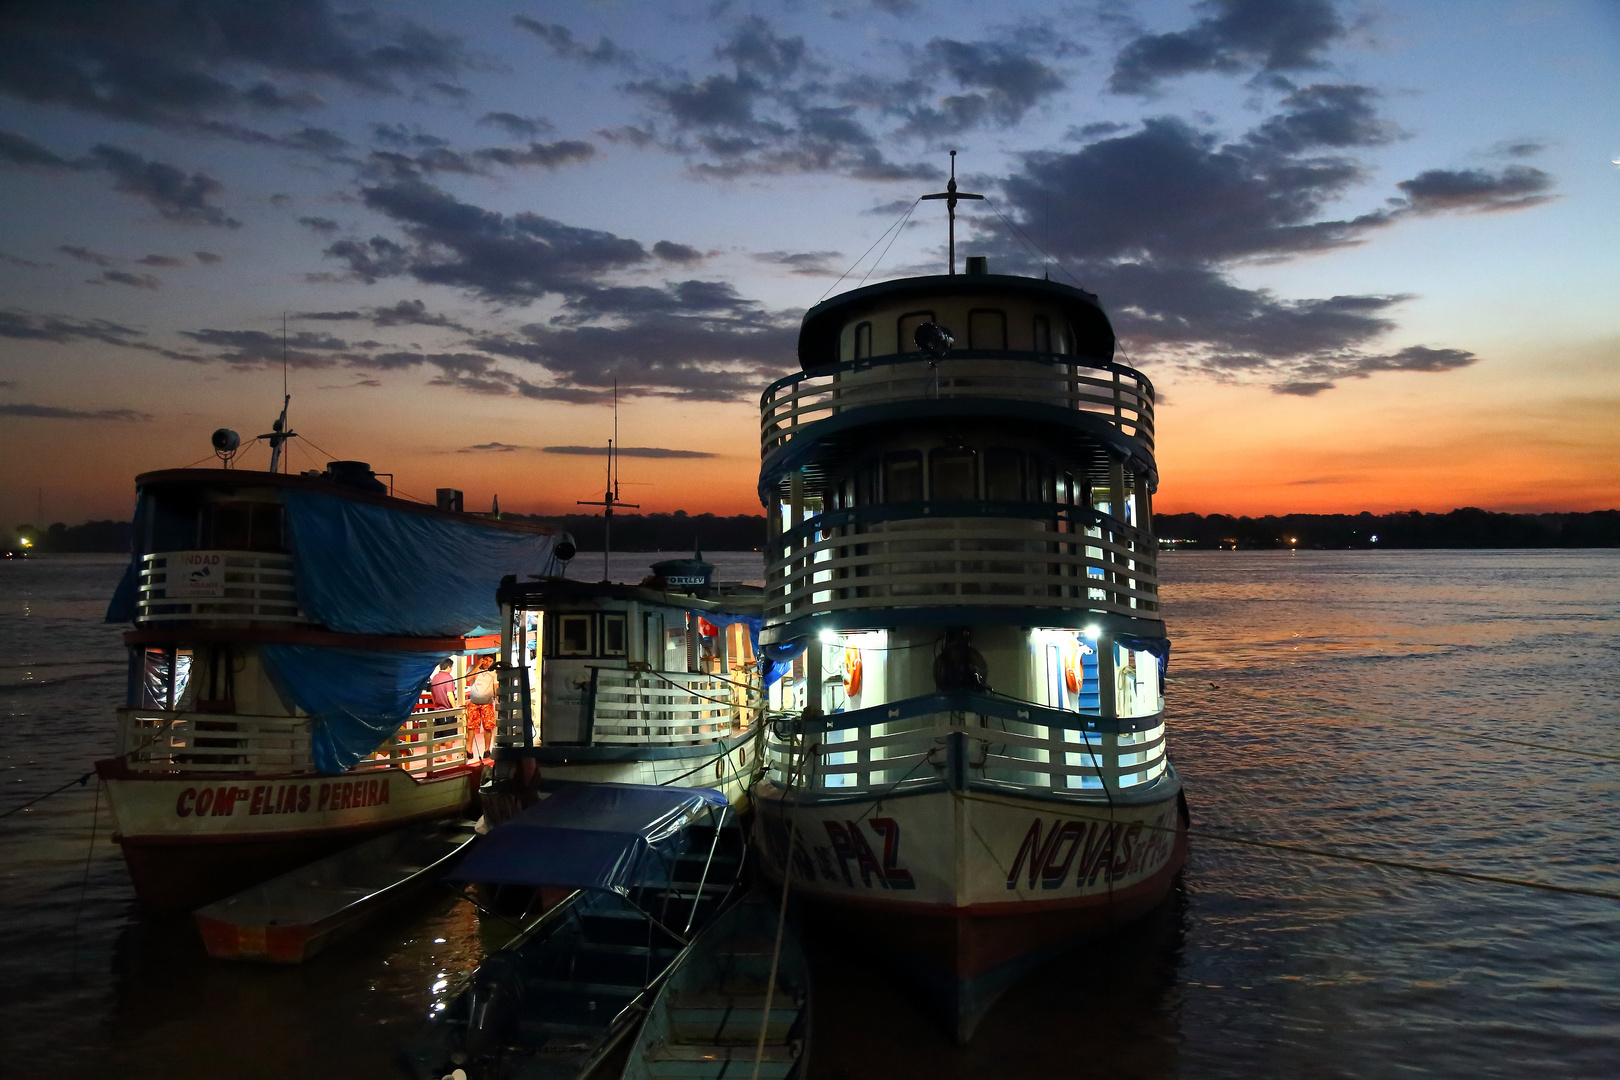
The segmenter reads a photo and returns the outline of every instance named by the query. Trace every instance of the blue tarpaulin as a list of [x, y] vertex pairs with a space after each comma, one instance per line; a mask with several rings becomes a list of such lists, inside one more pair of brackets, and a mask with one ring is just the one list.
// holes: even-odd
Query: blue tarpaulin
[[1128, 636], [1116, 636], [1114, 641], [1118, 646], [1135, 651], [1146, 651], [1154, 655], [1157, 661], [1161, 678], [1167, 675], [1171, 644], [1168, 638], [1152, 638]]
[[258, 651], [276, 687], [315, 721], [311, 742], [315, 768], [325, 775], [338, 775], [378, 748], [410, 716], [424, 687], [443, 656], [437, 653], [363, 650], [282, 644], [263, 644]]
[[548, 572], [556, 537], [401, 511], [318, 492], [290, 489], [284, 495], [289, 530], [293, 541], [298, 595], [303, 610], [319, 623], [338, 632], [422, 636], [460, 636], [500, 626], [495, 591], [501, 577]]
[[802, 638], [763, 646], [758, 652], [758, 662], [763, 675], [763, 687], [768, 688], [787, 674], [791, 667], [792, 661], [808, 650], [809, 638]]
[[637, 884], [669, 881], [669, 860], [680, 851], [685, 839], [682, 830], [706, 809], [727, 806], [725, 796], [716, 790], [609, 783], [582, 783], [565, 787], [499, 826], [478, 842], [450, 876], [459, 881], [610, 891], [624, 896]]

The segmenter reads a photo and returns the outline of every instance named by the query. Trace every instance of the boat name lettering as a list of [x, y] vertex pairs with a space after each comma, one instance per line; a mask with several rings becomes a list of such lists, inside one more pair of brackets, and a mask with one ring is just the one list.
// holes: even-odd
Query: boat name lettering
[[830, 842], [830, 849], [818, 845], [815, 849], [822, 876], [830, 880], [837, 880], [833, 871], [833, 858], [846, 886], [853, 887], [854, 879], [849, 864], [853, 860], [864, 886], [871, 889], [874, 877], [881, 888], [910, 889], [916, 887], [911, 872], [898, 866], [899, 825], [893, 818], [870, 819], [867, 823], [884, 842], [884, 856], [880, 864], [857, 821], [822, 820]]
[[175, 812], [178, 817], [232, 816], [239, 801], [247, 803], [249, 816], [308, 812], [312, 807], [317, 811], [350, 809], [390, 804], [389, 780], [383, 778], [321, 783], [318, 787], [310, 784], [262, 784], [250, 789], [228, 785], [219, 787], [185, 788], [177, 798]]
[[[1172, 812], [1167, 812], [1154, 822], [1084, 822], [1057, 818], [1045, 829], [1040, 818], [1035, 818], [1021, 843], [1007, 876], [1006, 886], [1010, 891], [1019, 888], [1020, 871], [1024, 871], [1026, 888], [1056, 889], [1069, 881], [1071, 868], [1078, 865], [1072, 880], [1074, 887], [1116, 881], [1146, 869], [1156, 869], [1168, 859], [1172, 844], [1174, 821]], [[1144, 843], [1143, 832], [1152, 829]]]

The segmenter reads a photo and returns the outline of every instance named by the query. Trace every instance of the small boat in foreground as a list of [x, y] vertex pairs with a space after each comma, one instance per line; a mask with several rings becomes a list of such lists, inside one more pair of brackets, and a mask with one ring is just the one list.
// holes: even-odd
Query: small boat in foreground
[[404, 1051], [407, 1064], [417, 1077], [436, 1080], [458, 1068], [473, 1080], [585, 1077], [638, 1028], [663, 980], [734, 893], [744, 864], [743, 838], [723, 794], [712, 789], [616, 784], [578, 784], [558, 791], [490, 832], [450, 876], [464, 882], [574, 891], [491, 957]]
[[[811, 1013], [809, 968], [793, 929], [786, 928], [778, 956], [776, 945], [779, 911], [770, 894], [757, 890], [719, 917], [696, 941], [658, 995], [622, 1074], [622, 1080], [666, 1080], [750, 1075], [775, 1080], [804, 1075]], [[776, 985], [767, 998], [774, 960]], [[766, 1027], [763, 1047], [759, 1044], [762, 1024]]]
[[210, 956], [219, 959], [247, 959], [299, 964], [352, 932], [384, 910], [410, 898], [441, 877], [476, 837], [472, 821], [419, 823], [367, 841], [199, 909], [194, 916]]

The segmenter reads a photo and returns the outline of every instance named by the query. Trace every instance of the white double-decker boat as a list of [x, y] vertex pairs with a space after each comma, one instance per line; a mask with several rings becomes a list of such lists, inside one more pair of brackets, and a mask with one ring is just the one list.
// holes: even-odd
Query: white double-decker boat
[[460, 689], [431, 693], [430, 677], [462, 687], [477, 656], [499, 651], [497, 583], [512, 571], [556, 573], [565, 538], [552, 529], [459, 512], [460, 493], [447, 491], [444, 508], [395, 499], [363, 462], [333, 462], [326, 471], [292, 475], [225, 468], [168, 470], [138, 476], [135, 553], [108, 620], [128, 623], [129, 680], [111, 757], [96, 763], [111, 803], [117, 836], [141, 901], [158, 912], [195, 908], [400, 824], [458, 814], [470, 807], [483, 766], [469, 754], [466, 696]]
[[964, 1042], [1004, 988], [1060, 949], [1137, 917], [1164, 899], [1185, 859], [1185, 800], [1166, 754], [1162, 677], [1168, 653], [1155, 579], [1153, 389], [1143, 374], [1114, 362], [1115, 334], [1094, 295], [1050, 281], [988, 274], [984, 259], [969, 259], [967, 273], [895, 280], [846, 292], [809, 310], [798, 346], [803, 371], [773, 384], [763, 395], [760, 494], [769, 521], [763, 654], [771, 662], [770, 711], [799, 715], [770, 727], [765, 778], [755, 787], [756, 835], [768, 873], [791, 873], [791, 890], [889, 953], [939, 1005]]

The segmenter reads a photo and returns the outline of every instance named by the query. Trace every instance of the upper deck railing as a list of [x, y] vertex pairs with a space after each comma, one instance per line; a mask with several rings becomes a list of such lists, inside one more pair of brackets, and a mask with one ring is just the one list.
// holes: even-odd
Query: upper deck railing
[[1063, 407], [1101, 418], [1153, 452], [1153, 387], [1147, 378], [1130, 367], [1060, 354], [960, 349], [939, 360], [919, 354], [900, 354], [849, 361], [792, 375], [771, 384], [763, 394], [761, 404], [761, 459], [783, 447], [801, 428], [857, 408], [934, 399], [988, 399]]
[[298, 607], [292, 555], [277, 553], [208, 550], [148, 553], [141, 556], [135, 622], [196, 621], [307, 623], [311, 621]]

